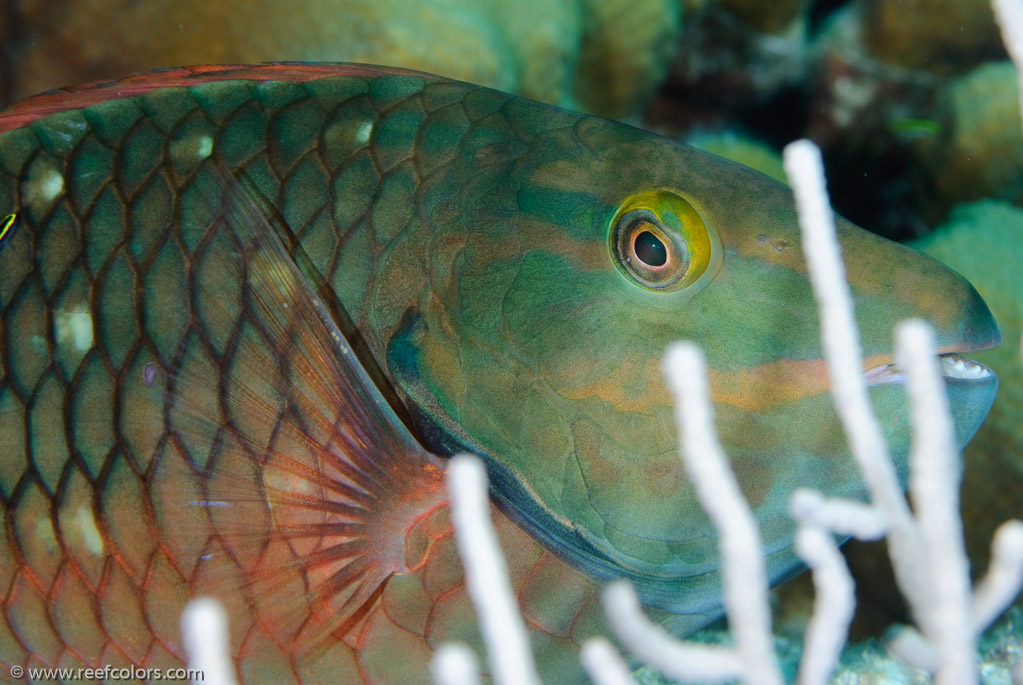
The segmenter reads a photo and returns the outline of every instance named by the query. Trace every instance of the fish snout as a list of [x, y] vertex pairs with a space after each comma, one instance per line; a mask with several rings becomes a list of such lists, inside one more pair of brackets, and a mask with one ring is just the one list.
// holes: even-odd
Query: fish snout
[[[978, 292], [964, 277], [932, 258], [908, 247], [859, 231], [842, 241], [849, 281], [864, 349], [866, 382], [876, 397], [884, 387], [905, 385], [905, 375], [892, 358], [895, 326], [903, 319], [918, 318], [929, 323], [934, 330], [936, 347], [960, 446], [965, 445], [983, 421], [994, 399], [998, 380], [993, 370], [969, 358], [968, 353], [993, 347], [1001, 343], [1001, 334], [990, 310]], [[884, 263], [874, 255], [883, 250], [889, 255]]]

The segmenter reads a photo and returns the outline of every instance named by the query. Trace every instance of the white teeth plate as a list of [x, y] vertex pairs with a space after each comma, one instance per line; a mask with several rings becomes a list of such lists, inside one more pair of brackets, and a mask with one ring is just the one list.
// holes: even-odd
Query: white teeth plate
[[947, 377], [962, 379], [975, 379], [984, 378], [992, 375], [992, 373], [988, 368], [969, 359], [953, 354], [944, 354], [939, 357], [941, 364], [943, 374]]
[[[952, 353], [939, 355], [943, 375], [947, 378], [971, 380], [984, 379], [994, 374], [987, 367], [964, 357]], [[893, 364], [889, 364], [869, 369], [864, 376], [868, 386], [905, 382], [905, 376], [900, 368]]]

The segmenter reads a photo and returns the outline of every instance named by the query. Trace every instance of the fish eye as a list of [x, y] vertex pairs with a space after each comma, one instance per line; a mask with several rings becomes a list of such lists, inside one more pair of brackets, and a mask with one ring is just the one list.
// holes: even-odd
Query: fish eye
[[611, 222], [610, 239], [611, 252], [619, 271], [642, 287], [659, 291], [680, 289], [692, 284], [705, 272], [710, 262], [711, 244], [705, 224], [691, 204], [677, 194], [667, 190], [649, 190], [629, 196], [618, 209]]

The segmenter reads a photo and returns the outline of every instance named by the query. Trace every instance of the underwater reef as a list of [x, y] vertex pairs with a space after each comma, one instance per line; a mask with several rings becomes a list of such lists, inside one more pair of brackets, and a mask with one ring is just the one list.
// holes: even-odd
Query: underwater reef
[[[1, 18], [0, 102], [9, 103], [41, 90], [163, 66], [291, 60], [360, 61], [419, 69], [489, 86], [539, 100], [619, 118], [741, 162], [781, 179], [780, 148], [794, 138], [808, 137], [821, 146], [835, 210], [864, 227], [913, 244], [963, 274], [989, 303], [1005, 338], [1003, 346], [974, 355], [1000, 375], [1000, 389], [990, 416], [964, 452], [962, 499], [966, 549], [975, 580], [986, 570], [993, 531], [1006, 519], [1023, 517], [1023, 372], [1019, 343], [1023, 330], [1023, 146], [1015, 68], [1007, 61], [988, 2], [981, 0], [788, 0], [771, 4], [746, 0], [526, 0], [522, 2], [309, 0], [298, 10], [267, 0], [244, 3], [99, 0], [60, 4], [12, 0]], [[861, 634], [844, 650], [836, 682], [930, 682], [926, 673], [890, 659], [877, 632]], [[980, 650], [989, 682], [1008, 682], [1008, 669], [1023, 660], [1023, 618], [1017, 605], [982, 638]], [[800, 625], [812, 606], [808, 577], [799, 588], [777, 592], [775, 613]], [[782, 622], [775, 638], [786, 678], [794, 677], [801, 633]], [[861, 602], [861, 611], [874, 611], [873, 628], [906, 615], [886, 593]], [[853, 570], [859, 586], [890, 585], [884, 569]], [[731, 639], [718, 625], [697, 638], [711, 643]], [[639, 683], [665, 682], [647, 668], [634, 675]]]

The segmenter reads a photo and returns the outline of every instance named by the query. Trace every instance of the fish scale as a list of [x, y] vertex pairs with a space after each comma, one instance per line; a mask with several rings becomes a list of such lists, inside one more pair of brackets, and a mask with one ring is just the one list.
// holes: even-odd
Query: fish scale
[[[718, 540], [679, 464], [671, 401], [659, 372], [659, 355], [675, 339], [696, 339], [707, 350], [711, 395], [721, 438], [761, 527], [770, 581], [780, 581], [797, 570], [787, 498], [799, 486], [845, 497], [864, 493], [828, 395], [812, 297], [790, 190], [748, 169], [621, 124], [412, 71], [362, 65], [279, 64], [171, 69], [42, 94], [0, 114], [0, 330], [0, 497], [5, 534], [0, 555], [0, 664], [176, 666], [184, 660], [177, 622], [191, 596], [214, 594], [228, 609], [231, 653], [241, 682], [426, 683], [429, 656], [440, 643], [460, 639], [483, 651], [448, 521], [442, 458], [459, 451], [476, 452], [488, 466], [495, 522], [544, 681], [584, 682], [577, 646], [587, 637], [606, 633], [597, 598], [600, 584], [616, 577], [631, 580], [649, 615], [673, 633], [691, 633], [721, 613]], [[931, 320], [943, 354], [996, 345], [999, 335], [989, 311], [969, 284], [931, 259], [836, 221], [862, 334], [871, 398], [902, 474], [909, 435], [900, 375], [888, 370], [893, 327], [909, 315]], [[995, 374], [971, 367], [975, 375], [951, 374], [945, 381], [961, 444], [973, 434], [994, 398]]]
[[[175, 377], [186, 363], [205, 364], [204, 372], [230, 383], [232, 356], [211, 339], [210, 328], [237, 328], [242, 306], [236, 293], [211, 293], [198, 284], [217, 270], [229, 246], [198, 195], [198, 170], [214, 149], [222, 162], [242, 171], [278, 209], [322, 284], [332, 284], [349, 317], [361, 320], [374, 285], [391, 300], [409, 296], [370, 277], [384, 263], [416, 263], [411, 255], [394, 256], [422, 199], [451, 189], [453, 174], [437, 168], [455, 157], [460, 140], [471, 137], [472, 120], [493, 114], [505, 98], [465, 102], [471, 87], [417, 77], [337, 76], [309, 83], [234, 81], [170, 88], [60, 114], [6, 134], [2, 147], [19, 151], [20, 164], [5, 156], [2, 203], [25, 219], [0, 252], [0, 306], [5, 324], [0, 430], [15, 441], [3, 449], [2, 492], [8, 531], [0, 587], [7, 588], [1, 652], [6, 665], [180, 665], [183, 655], [176, 617], [189, 596], [209, 592], [229, 609], [232, 651], [244, 682], [334, 682], [407, 683], [426, 679], [422, 669], [432, 645], [454, 636], [479, 644], [446, 517], [430, 529], [410, 573], [386, 585], [370, 611], [307, 661], [289, 651], [289, 634], [261, 617], [259, 600], [243, 589], [263, 564], [294, 568], [295, 553], [284, 541], [271, 542], [254, 557], [237, 559], [200, 509], [181, 504], [203, 500], [208, 455], [189, 451], [165, 417], [169, 397], [151, 377]], [[578, 604], [592, 603], [593, 584], [542, 549], [495, 511], [503, 538], [533, 562], [512, 570], [518, 586], [528, 593], [535, 570], [579, 585]], [[565, 661], [581, 636], [563, 623], [544, 636], [547, 654]], [[221, 296], [219, 317], [204, 321], [208, 297]], [[406, 651], [418, 657], [397, 664], [392, 655]]]

